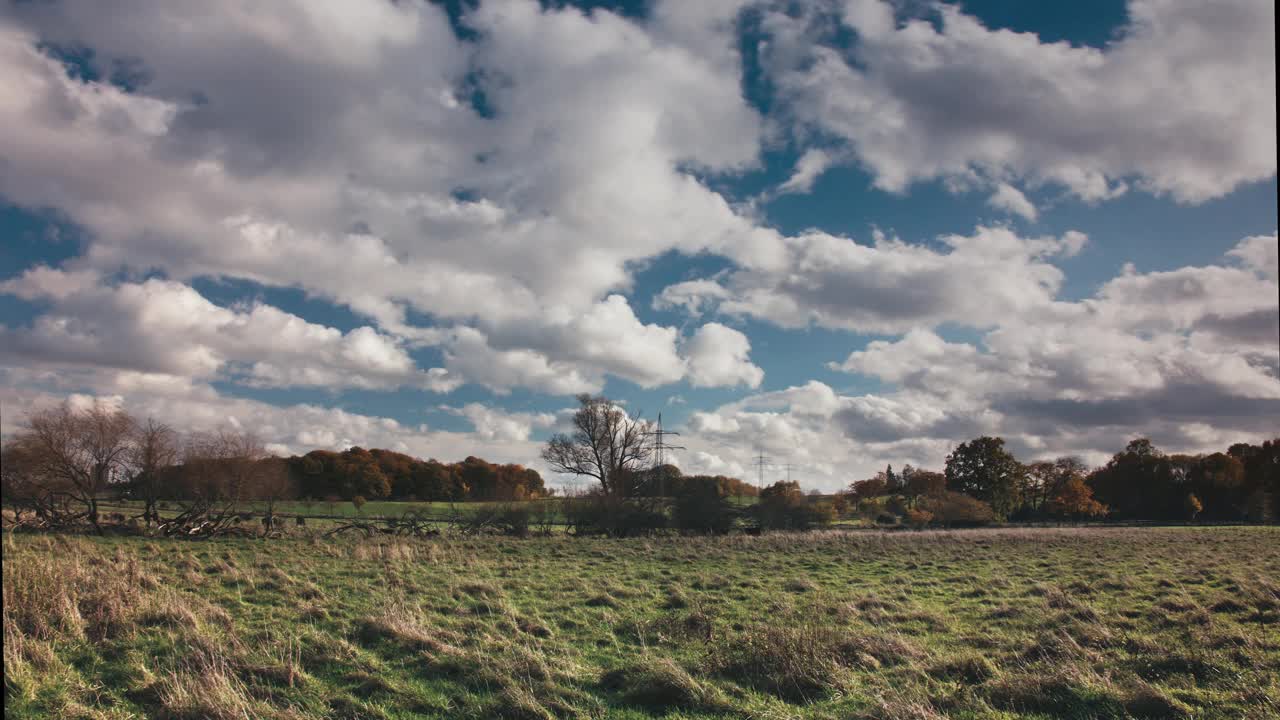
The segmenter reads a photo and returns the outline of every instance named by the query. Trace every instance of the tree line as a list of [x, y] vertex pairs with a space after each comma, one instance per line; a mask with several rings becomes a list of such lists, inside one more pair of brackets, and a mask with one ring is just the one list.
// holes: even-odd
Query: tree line
[[[1189, 520], [1270, 522], [1276, 519], [1275, 499], [1280, 497], [1280, 439], [1203, 455], [1164, 454], [1147, 439], [1135, 439], [1101, 468], [1091, 469], [1074, 457], [1023, 464], [1006, 449], [1002, 438], [984, 436], [960, 444], [947, 458], [943, 473], [907, 466], [895, 473], [891, 467], [830, 497], [808, 497], [796, 482], [779, 482], [762, 489], [724, 475], [685, 475], [670, 463], [653, 467], [653, 427], [603, 396], [582, 395], [569, 432], [552, 435], [541, 456], [554, 471], [593, 479], [591, 489], [559, 505], [569, 527], [582, 534], [630, 535], [669, 529], [713, 533], [814, 527], [857, 514], [878, 523], [957, 526], [1013, 521], [1107, 519], [1168, 521]], [[141, 502], [140, 520], [167, 533], [212, 534], [230, 530], [241, 502], [257, 501], [265, 506], [264, 525], [273, 527], [276, 503], [283, 500], [339, 500], [512, 501], [546, 498], [553, 494], [536, 470], [513, 464], [494, 464], [473, 456], [455, 464], [422, 459], [390, 450], [353, 447], [340, 452], [318, 450], [289, 458], [274, 457], [252, 433], [231, 429], [183, 435], [152, 419], [141, 421], [120, 410], [102, 405], [80, 408], [65, 404], [30, 414], [26, 426], [0, 448], [4, 503], [21, 519], [24, 515], [49, 528], [85, 523], [101, 530], [100, 502], [111, 495]], [[158, 505], [168, 499], [180, 504], [177, 518], [161, 518]], [[732, 501], [744, 496], [759, 496], [753, 504]]]
[[[760, 491], [758, 501], [745, 509], [727, 502], [731, 494], [747, 494], [745, 482], [729, 479], [681, 478], [678, 469], [668, 466], [646, 469], [653, 452], [651, 426], [607, 398], [581, 395], [570, 432], [554, 435], [543, 450], [543, 459], [556, 471], [596, 480], [595, 504], [585, 506], [605, 531], [663, 526], [719, 532], [744, 523], [756, 529], [813, 527], [855, 514], [891, 524], [960, 526], [1007, 522], [1098, 519], [1166, 521], [1202, 520], [1268, 522], [1276, 520], [1275, 500], [1280, 497], [1280, 438], [1255, 445], [1240, 442], [1221, 452], [1201, 455], [1165, 454], [1143, 437], [1131, 442], [1102, 467], [1093, 469], [1074, 456], [1023, 464], [1006, 449], [1003, 438], [984, 436], [960, 444], [947, 457], [943, 473], [908, 466], [896, 474], [891, 467], [871, 478], [858, 481], [832, 497], [805, 497], [796, 482], [778, 482]], [[660, 496], [665, 503], [644, 502]]]
[[517, 464], [495, 464], [471, 455], [461, 462], [443, 463], [434, 459], [424, 460], [391, 450], [354, 447], [341, 452], [314, 450], [305, 455], [288, 458], [286, 462], [297, 483], [297, 496], [305, 498], [351, 500], [355, 498], [374, 499], [436, 501], [515, 501], [541, 498], [549, 494], [541, 476], [536, 470]]
[[[473, 456], [455, 464], [423, 460], [395, 451], [355, 447], [339, 452], [319, 450], [287, 458], [273, 456], [253, 433], [231, 428], [205, 433], [181, 434], [152, 418], [142, 421], [117, 408], [101, 405], [80, 408], [67, 403], [29, 414], [25, 427], [0, 448], [0, 489], [5, 503], [18, 517], [45, 527], [65, 527], [85, 523], [101, 531], [104, 499], [138, 500], [142, 509], [137, 517], [149, 527], [163, 525], [174, 532], [211, 534], [229, 529], [242, 514], [237, 511], [244, 502], [257, 501], [265, 506], [264, 525], [274, 525], [276, 503], [287, 500], [347, 500], [362, 504], [369, 499], [468, 501], [473, 500], [522, 500], [543, 497], [548, 492], [538, 471], [514, 464], [495, 464]], [[160, 518], [161, 501], [174, 501], [180, 506], [177, 518]]]
[[1276, 520], [1275, 500], [1280, 497], [1280, 438], [1258, 444], [1236, 443], [1223, 452], [1196, 455], [1165, 454], [1144, 437], [1133, 440], [1102, 467], [1091, 469], [1076, 457], [1062, 457], [1055, 460], [1022, 463], [1006, 449], [1002, 438], [983, 436], [958, 445], [947, 458], [944, 473], [908, 467], [895, 474], [891, 466], [874, 477], [851, 484], [838, 501], [864, 512], [892, 512], [915, 524], [965, 522], [1105, 519], [1152, 521], [1229, 521], [1270, 522]]

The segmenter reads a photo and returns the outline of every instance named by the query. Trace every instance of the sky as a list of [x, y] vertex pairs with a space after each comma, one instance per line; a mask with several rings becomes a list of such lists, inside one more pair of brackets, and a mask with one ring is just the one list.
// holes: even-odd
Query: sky
[[1084, 2], [823, 0], [588, 3], [489, 0], [445, 4], [368, 1], [56, 0], [4, 3], [0, 16], [0, 433], [13, 434], [29, 409], [63, 401], [111, 403], [186, 430], [249, 429], [282, 455], [363, 445], [452, 461], [473, 455], [545, 469], [538, 452], [550, 434], [565, 428], [579, 393], [601, 393], [681, 434], [675, 460], [685, 472], [757, 477], [751, 457], [766, 454], [765, 482], [791, 475], [807, 488], [836, 489], [892, 464], [939, 468], [956, 443], [995, 434], [1023, 461], [1074, 454], [1095, 465], [1142, 435], [1167, 451], [1204, 452], [1275, 436], [1280, 428], [1280, 314], [1277, 280], [1275, 5], [1269, 0]]

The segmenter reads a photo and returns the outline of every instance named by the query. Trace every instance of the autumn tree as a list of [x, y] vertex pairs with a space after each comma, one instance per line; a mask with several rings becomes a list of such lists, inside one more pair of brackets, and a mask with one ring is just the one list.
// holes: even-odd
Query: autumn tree
[[887, 485], [884, 473], [879, 473], [874, 477], [851, 483], [848, 489], [848, 494], [852, 497], [855, 502], [865, 500], [869, 500], [883, 495], [887, 493]]
[[1189, 493], [1184, 500], [1184, 509], [1189, 519], [1194, 521], [1203, 509], [1203, 505], [1198, 497], [1193, 493]]
[[946, 477], [941, 473], [907, 466], [901, 473], [904, 494], [915, 499], [937, 496], [946, 491]]
[[[1088, 469], [1082, 460], [1076, 457], [1064, 456], [1051, 461], [1038, 461], [1027, 466], [1020, 493], [1026, 514], [1031, 517], [1063, 516], [1060, 506], [1057, 511], [1050, 507], [1053, 500], [1066, 492], [1070, 495], [1079, 496], [1083, 491], [1079, 488], [1071, 488], [1068, 492], [1065, 486], [1075, 481], [1085, 485], [1091, 500], [1093, 491], [1087, 487], [1086, 480]], [[1079, 505], [1079, 511], [1088, 516], [1088, 505]]]
[[338, 455], [335, 468], [340, 482], [340, 491], [344, 497], [353, 497], [357, 495], [374, 499], [387, 497], [391, 491], [391, 482], [383, 471], [381, 466], [371, 452], [361, 447], [353, 447]]
[[652, 447], [648, 439], [649, 423], [629, 417], [624, 410], [606, 397], [583, 394], [578, 396], [579, 408], [572, 418], [573, 432], [553, 434], [542, 453], [543, 459], [557, 472], [594, 478], [599, 482], [603, 491], [609, 495], [624, 495], [625, 479], [647, 465]]
[[1073, 473], [1062, 477], [1061, 483], [1057, 484], [1044, 507], [1050, 516], [1069, 518], [1100, 517], [1107, 513], [1107, 507], [1094, 499], [1092, 490], [1086, 483], [1082, 473]]
[[1004, 519], [1018, 509], [1021, 501], [1019, 494], [1026, 468], [1004, 448], [1003, 438], [984, 436], [961, 444], [947, 457], [945, 475], [948, 489], [965, 494], [988, 503], [999, 518]]

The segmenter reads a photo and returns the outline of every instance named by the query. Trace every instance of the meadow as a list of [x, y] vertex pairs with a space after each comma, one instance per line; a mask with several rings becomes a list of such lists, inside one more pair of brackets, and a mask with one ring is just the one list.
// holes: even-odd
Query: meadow
[[324, 538], [294, 528], [286, 539], [177, 540], [28, 533], [7, 533], [3, 554], [5, 716], [17, 718], [681, 718], [1259, 718], [1280, 716], [1280, 529], [1188, 527], [831, 532], [612, 540], [552, 537]]

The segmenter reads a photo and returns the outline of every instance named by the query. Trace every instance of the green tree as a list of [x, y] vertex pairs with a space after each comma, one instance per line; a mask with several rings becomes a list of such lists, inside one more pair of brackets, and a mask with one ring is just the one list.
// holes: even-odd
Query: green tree
[[945, 475], [948, 489], [966, 494], [989, 504], [999, 519], [1004, 519], [1017, 510], [1021, 504], [1020, 491], [1026, 469], [1004, 447], [1003, 438], [983, 436], [960, 445], [947, 457]]

